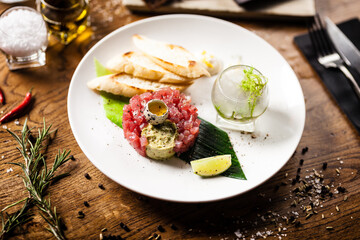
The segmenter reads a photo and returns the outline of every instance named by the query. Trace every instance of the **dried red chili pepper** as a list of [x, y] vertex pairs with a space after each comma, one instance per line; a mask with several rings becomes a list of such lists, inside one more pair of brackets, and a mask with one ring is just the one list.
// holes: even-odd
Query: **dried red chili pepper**
[[5, 104], [5, 100], [4, 95], [1, 88], [0, 89], [0, 102], [1, 104]]
[[16, 107], [11, 110], [7, 113], [0, 119], [0, 123], [2, 123], [6, 122], [16, 115], [18, 115], [20, 113], [30, 104], [32, 95], [31, 96], [32, 89], [30, 89], [27, 93], [23, 101]]

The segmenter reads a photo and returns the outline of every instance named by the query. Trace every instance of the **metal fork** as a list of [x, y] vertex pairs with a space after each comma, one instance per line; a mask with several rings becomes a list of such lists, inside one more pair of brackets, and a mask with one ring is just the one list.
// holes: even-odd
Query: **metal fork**
[[326, 68], [338, 68], [345, 75], [352, 85], [355, 92], [360, 99], [360, 88], [352, 75], [346, 67], [344, 61], [336, 51], [325, 30], [320, 16], [316, 14], [312, 23], [308, 28], [310, 39], [317, 57], [318, 62]]

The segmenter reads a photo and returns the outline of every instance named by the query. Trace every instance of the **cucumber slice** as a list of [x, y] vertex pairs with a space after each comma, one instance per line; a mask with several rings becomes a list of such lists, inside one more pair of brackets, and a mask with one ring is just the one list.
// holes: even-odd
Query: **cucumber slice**
[[226, 171], [231, 165], [231, 155], [229, 154], [227, 155], [222, 155], [194, 160], [190, 162], [191, 165], [194, 173], [200, 176], [205, 177], [209, 177], [218, 175]]

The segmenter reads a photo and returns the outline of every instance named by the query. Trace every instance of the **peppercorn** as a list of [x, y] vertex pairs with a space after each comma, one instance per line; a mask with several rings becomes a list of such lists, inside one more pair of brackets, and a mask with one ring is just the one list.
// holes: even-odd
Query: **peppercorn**
[[158, 225], [157, 228], [157, 230], [161, 232], [165, 232], [165, 229], [161, 226], [163, 225]]
[[303, 155], [308, 151], [308, 147], [304, 147], [306, 148], [303, 148], [301, 154]]
[[130, 230], [127, 225], [126, 225], [122, 222], [120, 222], [120, 227], [124, 229], [126, 232], [130, 232]]

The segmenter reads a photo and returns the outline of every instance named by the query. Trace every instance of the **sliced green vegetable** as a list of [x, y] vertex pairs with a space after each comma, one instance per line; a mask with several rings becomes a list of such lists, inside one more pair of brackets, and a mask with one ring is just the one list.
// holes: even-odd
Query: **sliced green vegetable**
[[233, 178], [246, 180], [245, 174], [243, 172], [235, 152], [233, 148], [227, 133], [209, 122], [205, 120], [200, 118], [201, 120], [199, 134], [192, 148], [190, 148], [187, 152], [183, 153], [178, 157], [183, 160], [189, 162], [193, 160], [215, 156], [220, 155], [230, 154], [232, 163], [229, 169], [221, 174], [221, 175]]
[[[100, 92], [103, 99], [103, 105], [105, 112], [107, 118], [121, 128], [122, 128], [122, 121], [123, 109], [124, 105], [128, 104], [129, 102], [129, 98], [114, 95], [109, 93], [104, 92]], [[97, 59], [94, 59], [95, 68], [97, 77], [100, 77], [106, 75], [112, 74], [112, 72], [104, 67]]]

